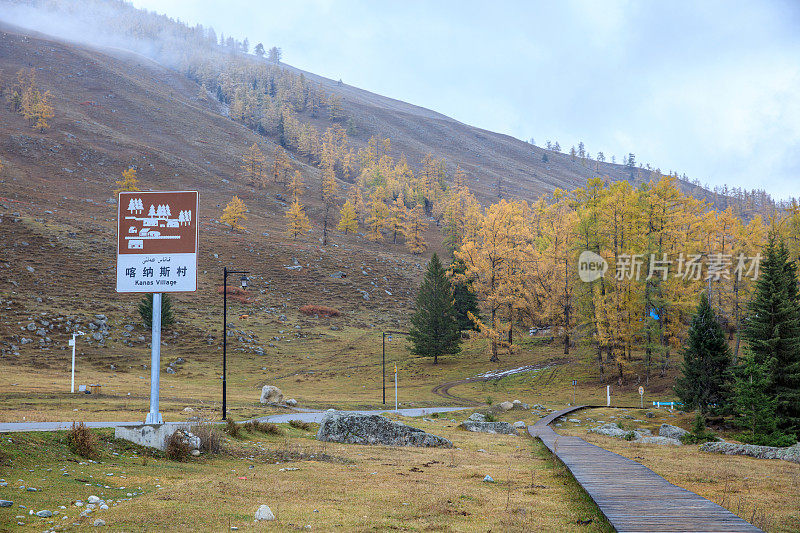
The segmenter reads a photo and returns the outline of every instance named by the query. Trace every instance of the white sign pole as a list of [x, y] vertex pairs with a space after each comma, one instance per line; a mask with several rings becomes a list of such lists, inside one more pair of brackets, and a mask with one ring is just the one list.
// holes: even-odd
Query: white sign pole
[[161, 315], [162, 293], [154, 293], [152, 305], [152, 331], [151, 354], [151, 380], [150, 411], [146, 418], [145, 424], [162, 424], [163, 420], [159, 410], [160, 360]]
[[610, 385], [607, 385], [607, 406], [610, 407], [611, 403], [610, 389]]
[[76, 347], [76, 335], [74, 332], [70, 343], [72, 347], [72, 355], [71, 376], [71, 393], [75, 393], [75, 369]]

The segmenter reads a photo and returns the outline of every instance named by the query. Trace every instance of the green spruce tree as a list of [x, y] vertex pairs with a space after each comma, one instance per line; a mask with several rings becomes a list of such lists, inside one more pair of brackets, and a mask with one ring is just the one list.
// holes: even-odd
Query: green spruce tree
[[753, 378], [760, 383], [761, 377], [765, 380], [763, 390], [767, 398], [774, 401], [778, 429], [787, 433], [800, 434], [800, 304], [798, 300], [798, 285], [795, 262], [789, 260], [789, 251], [780, 236], [773, 229], [769, 234], [760, 265], [760, 272], [752, 299], [749, 305], [743, 336], [752, 354], [753, 361], [748, 371], [753, 372], [763, 372], [763, 376]]
[[460, 330], [455, 316], [453, 292], [445, 271], [437, 255], [435, 253], [430, 261], [416, 300], [416, 309], [411, 318], [410, 338], [413, 344], [412, 353], [418, 355], [434, 357], [434, 364], [438, 364], [438, 357], [447, 354], [454, 354], [460, 352]]
[[[145, 327], [148, 329], [152, 328], [152, 318], [153, 294], [148, 293], [141, 300], [138, 307], [138, 311]], [[168, 328], [173, 325], [175, 321], [172, 309], [171, 299], [168, 294], [162, 294], [161, 315], [161, 324], [162, 328]]]
[[[477, 294], [472, 289], [470, 282], [466, 281], [464, 282], [452, 282], [454, 301], [454, 309], [456, 317], [460, 330], [477, 330], [477, 326], [469, 317], [468, 313], [472, 313], [474, 317], [480, 318]], [[450, 271], [454, 274], [464, 274], [466, 270], [464, 263], [460, 260], [455, 260], [450, 267]]]
[[682, 376], [677, 379], [675, 392], [688, 409], [698, 409], [703, 413], [719, 410], [724, 405], [728, 390], [730, 375], [731, 356], [724, 332], [711, 307], [706, 292], [702, 294], [688, 333], [688, 343], [684, 353], [684, 360], [682, 366]]

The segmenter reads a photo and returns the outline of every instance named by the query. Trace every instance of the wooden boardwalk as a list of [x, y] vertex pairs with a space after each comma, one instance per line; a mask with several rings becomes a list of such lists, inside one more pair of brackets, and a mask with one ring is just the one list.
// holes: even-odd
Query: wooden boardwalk
[[549, 425], [554, 420], [568, 413], [583, 408], [579, 406], [554, 412], [527, 429], [531, 436], [538, 437], [565, 465], [598, 506], [615, 529], [621, 533], [668, 532], [740, 532], [757, 533], [762, 531], [724, 508], [694, 493], [674, 485], [641, 464], [589, 443], [577, 437], [558, 436]]

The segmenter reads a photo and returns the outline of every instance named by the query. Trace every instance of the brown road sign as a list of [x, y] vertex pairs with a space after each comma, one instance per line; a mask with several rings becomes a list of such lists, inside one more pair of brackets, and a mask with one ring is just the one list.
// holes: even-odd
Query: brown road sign
[[160, 192], [123, 192], [119, 194], [118, 213], [117, 260], [117, 292], [172, 292], [196, 290], [197, 253], [198, 241], [198, 193], [194, 191], [184, 191]]

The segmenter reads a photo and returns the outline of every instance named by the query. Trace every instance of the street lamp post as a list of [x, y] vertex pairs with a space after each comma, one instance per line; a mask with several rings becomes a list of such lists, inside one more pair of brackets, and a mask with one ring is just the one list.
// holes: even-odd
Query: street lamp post
[[383, 385], [382, 387], [383, 391], [382, 402], [384, 406], [386, 403], [386, 378], [385, 365], [386, 361], [385, 356], [385, 345], [388, 336], [388, 341], [392, 342], [392, 334], [399, 334], [403, 335], [408, 334], [407, 332], [395, 331], [384, 331], [382, 334], [382, 377]]
[[224, 307], [223, 314], [223, 368], [222, 391], [222, 419], [226, 421], [226, 375], [227, 327], [227, 278], [229, 274], [242, 274], [241, 281], [241, 285], [243, 289], [247, 287], [248, 279], [246, 275], [249, 271], [239, 271], [229, 270], [224, 266], [223, 285], [223, 303]]

